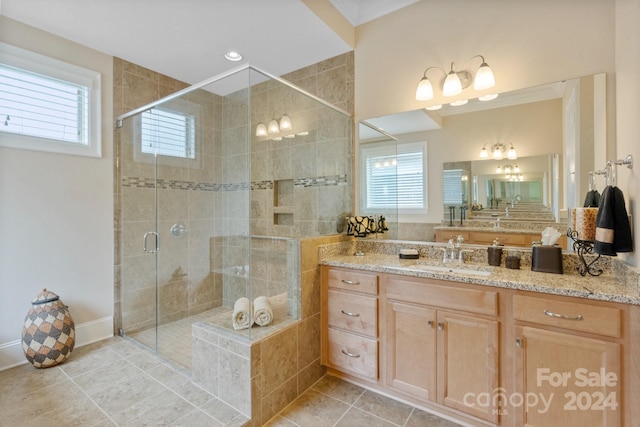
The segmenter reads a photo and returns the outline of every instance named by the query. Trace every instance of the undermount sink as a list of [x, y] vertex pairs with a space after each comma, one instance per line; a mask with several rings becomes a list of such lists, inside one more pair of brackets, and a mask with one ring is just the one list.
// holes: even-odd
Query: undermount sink
[[416, 264], [414, 268], [422, 270], [429, 271], [437, 273], [445, 273], [460, 274], [480, 276], [489, 276], [491, 273], [491, 271], [475, 268], [468, 268], [461, 266], [432, 265], [422, 264]]

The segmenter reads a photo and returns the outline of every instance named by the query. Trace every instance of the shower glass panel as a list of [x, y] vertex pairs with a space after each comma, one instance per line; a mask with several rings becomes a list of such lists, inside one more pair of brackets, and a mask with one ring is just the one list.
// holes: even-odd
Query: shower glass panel
[[121, 233], [119, 240], [121, 263], [121, 321], [123, 333], [187, 370], [191, 367], [191, 323], [204, 322], [251, 339], [269, 332], [269, 328], [256, 327], [235, 330], [231, 314], [235, 301], [245, 296], [250, 302], [260, 295], [268, 297], [273, 307], [273, 326], [294, 321], [300, 317], [300, 295], [299, 238], [335, 234], [341, 220], [351, 209], [351, 119], [347, 114], [285, 81], [246, 65], [120, 117], [117, 133], [121, 200]]

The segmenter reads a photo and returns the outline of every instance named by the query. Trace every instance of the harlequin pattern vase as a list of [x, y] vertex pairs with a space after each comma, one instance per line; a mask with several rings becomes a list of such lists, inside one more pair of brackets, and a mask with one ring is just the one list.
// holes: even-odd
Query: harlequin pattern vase
[[22, 332], [22, 348], [27, 359], [35, 368], [49, 368], [63, 362], [70, 356], [75, 344], [75, 325], [67, 306], [63, 303], [55, 293], [44, 289], [32, 302], [32, 306], [26, 316]]

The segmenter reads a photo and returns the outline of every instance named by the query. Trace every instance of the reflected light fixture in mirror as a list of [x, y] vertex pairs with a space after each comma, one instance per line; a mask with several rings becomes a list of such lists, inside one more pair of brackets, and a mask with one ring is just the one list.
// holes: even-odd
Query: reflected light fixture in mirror
[[256, 132], [255, 135], [258, 136], [267, 136], [267, 134], [268, 134], [266, 125], [263, 123], [259, 123], [256, 128]]
[[[445, 78], [442, 87], [442, 94], [445, 96], [455, 96], [459, 94], [473, 82], [474, 90], [483, 90], [491, 88], [495, 85], [495, 78], [492, 71], [482, 55], [474, 55], [467, 63], [467, 67], [461, 71], [454, 70], [454, 62], [451, 63], [451, 67], [448, 73], [442, 68], [435, 66], [429, 67], [425, 70], [416, 90], [416, 100], [421, 101], [427, 101], [433, 99], [434, 95], [433, 85], [426, 75], [432, 69], [437, 69], [443, 72]], [[475, 74], [475, 78], [473, 78], [471, 73], [466, 69], [475, 58], [480, 58], [482, 62]]]
[[268, 127], [268, 133], [271, 134], [275, 134], [279, 132], [280, 130], [278, 122], [274, 119], [273, 119], [269, 122]]

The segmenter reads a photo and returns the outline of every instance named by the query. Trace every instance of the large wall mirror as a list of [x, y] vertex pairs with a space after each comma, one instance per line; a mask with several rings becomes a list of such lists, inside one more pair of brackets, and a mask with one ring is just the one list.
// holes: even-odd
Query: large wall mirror
[[[447, 105], [435, 110], [422, 109], [367, 119], [367, 123], [394, 136], [399, 144], [426, 140], [428, 149], [427, 176], [427, 214], [417, 215], [398, 213], [399, 222], [421, 222], [438, 223], [450, 216], [451, 206], [471, 210], [474, 205], [482, 205], [483, 209], [497, 208], [504, 209], [507, 204], [529, 204], [549, 209], [553, 221], [563, 221], [566, 216], [566, 209], [579, 205], [587, 189], [588, 171], [601, 168], [594, 159], [601, 153], [606, 153], [606, 81], [604, 74], [582, 77], [501, 94], [495, 99], [488, 101], [470, 100], [466, 105], [456, 106]], [[496, 143], [505, 145], [504, 158], [497, 160], [492, 158], [491, 150]], [[360, 145], [368, 144], [371, 138], [369, 130], [361, 129], [359, 139]], [[507, 151], [513, 145], [517, 153], [517, 159], [506, 159]], [[489, 151], [489, 159], [480, 159], [480, 151], [485, 146]]]

